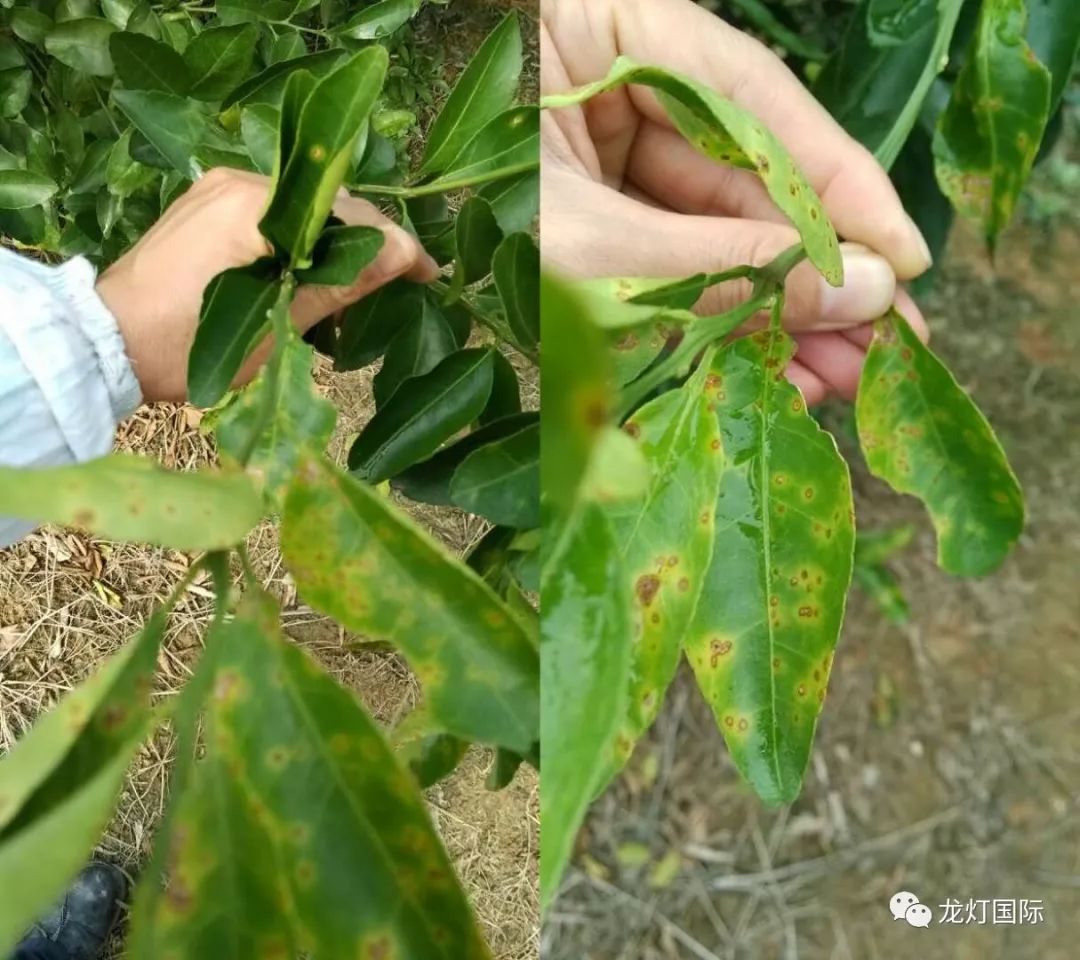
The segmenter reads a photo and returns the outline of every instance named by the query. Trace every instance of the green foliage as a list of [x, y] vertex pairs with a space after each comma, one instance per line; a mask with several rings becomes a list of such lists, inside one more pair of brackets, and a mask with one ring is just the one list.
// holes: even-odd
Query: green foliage
[[[820, 201], [797, 173], [798, 207], [785, 209], [804, 241], [767, 265], [673, 280], [619, 278], [571, 284], [544, 277], [541, 303], [545, 336], [542, 499], [547, 550], [543, 578], [543, 902], [550, 903], [590, 798], [617, 771], [657, 713], [683, 651], [740, 773], [766, 804], [791, 803], [800, 793], [854, 575], [899, 620], [907, 607], [883, 563], [898, 542], [865, 541], [856, 560], [855, 518], [848, 468], [832, 436], [807, 412], [805, 398], [784, 376], [796, 346], [780, 325], [788, 273], [807, 256], [824, 272], [835, 249]], [[880, 319], [859, 388], [856, 420], [869, 467], [899, 490], [923, 497], [939, 531], [941, 566], [951, 572], [982, 575], [1002, 561], [1024, 522], [1021, 494], [1000, 446], [976, 407], [898, 314]], [[769, 177], [795, 167], [778, 142], [769, 139], [767, 164], [755, 155], [756, 120], [666, 70], [619, 64], [609, 79], [547, 102], [550, 108], [579, 104], [621, 82], [644, 82], [661, 92], [660, 101], [684, 135], [709, 155]], [[896, 50], [920, 31], [918, 3], [876, 2], [875, 41]], [[750, 298], [717, 317], [688, 312], [710, 286], [735, 278], [750, 280]], [[745, 325], [764, 310], [771, 316], [767, 328], [748, 333]]]
[[[0, 470], [0, 514], [84, 527], [94, 535], [210, 552], [189, 573], [212, 572], [217, 614], [191, 681], [167, 707], [180, 741], [170, 803], [136, 900], [129, 953], [136, 958], [283, 955], [485, 958], [490, 956], [427, 814], [420, 788], [449, 773], [472, 742], [494, 748], [493, 787], [505, 786], [523, 758], [537, 764], [540, 717], [536, 613], [524, 593], [537, 588], [539, 436], [536, 413], [522, 414], [515, 348], [535, 358], [539, 340], [529, 251], [500, 257], [498, 297], [492, 265], [506, 237], [531, 230], [537, 213], [538, 111], [513, 105], [523, 57], [517, 17], [504, 19], [460, 79], [421, 150], [415, 116], [397, 99], [401, 64], [420, 55], [404, 37], [420, 2], [387, 0], [347, 12], [343, 3], [238, 0], [158, 6], [115, 0], [84, 0], [63, 20], [53, 0], [0, 1], [0, 230], [51, 255], [84, 254], [105, 265], [123, 253], [195, 176], [216, 165], [263, 171], [274, 178], [262, 228], [274, 255], [217, 277], [208, 288], [187, 369], [190, 400], [207, 407], [225, 470], [178, 474], [127, 456], [60, 470]], [[0, 929], [0, 955], [50, 903], [90, 851], [108, 819], [131, 759], [151, 728], [148, 693], [168, 605], [126, 652], [44, 718], [0, 766], [0, 881], [9, 894]], [[381, 289], [308, 337], [344, 371], [386, 360], [375, 384], [377, 412], [352, 447], [353, 477], [323, 459], [337, 413], [311, 382], [314, 352], [291, 328], [289, 309], [298, 285], [352, 286], [383, 250], [384, 231], [341, 223], [331, 212], [342, 187], [398, 208], [406, 230], [423, 207], [434, 239], [450, 237], [455, 277], [424, 287], [401, 279]], [[403, 736], [398, 756], [353, 698], [282, 635], [275, 603], [261, 592], [242, 546], [247, 533], [272, 514], [281, 513], [283, 552], [301, 595], [351, 629], [394, 646], [414, 666], [424, 699], [405, 727], [423, 729], [422, 750]], [[437, 544], [366, 478], [422, 495], [425, 490], [501, 522], [464, 564]], [[249, 388], [231, 392], [239, 371], [259, 346], [270, 359]], [[459, 229], [449, 190], [486, 217], [486, 230]], [[237, 554], [245, 593], [235, 598], [229, 570]]]

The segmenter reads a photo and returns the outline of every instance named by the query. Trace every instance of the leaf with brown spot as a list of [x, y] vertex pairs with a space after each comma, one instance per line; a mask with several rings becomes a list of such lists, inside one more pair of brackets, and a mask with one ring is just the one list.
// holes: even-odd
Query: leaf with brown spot
[[958, 575], [979, 576], [990, 572], [1001, 563], [1024, 529], [1024, 502], [1019, 483], [988, 421], [938, 358], [918, 338], [901, 315], [894, 310], [875, 324], [875, 335], [864, 366], [856, 404], [856, 416], [860, 442], [870, 470], [899, 492], [919, 496], [929, 512], [938, 536], [938, 563], [944, 570]]
[[782, 374], [795, 349], [791, 338], [778, 328], [739, 339], [716, 355], [711, 369], [725, 391], [716, 411], [728, 459], [717, 502], [714, 554], [685, 647], [700, 688], [712, 708], [738, 769], [766, 804], [790, 802], [798, 795], [811, 748], [818, 709], [817, 693], [828, 680], [822, 663], [836, 647], [852, 572], [854, 537], [851, 488], [847, 466], [833, 440], [808, 414], [801, 394]]

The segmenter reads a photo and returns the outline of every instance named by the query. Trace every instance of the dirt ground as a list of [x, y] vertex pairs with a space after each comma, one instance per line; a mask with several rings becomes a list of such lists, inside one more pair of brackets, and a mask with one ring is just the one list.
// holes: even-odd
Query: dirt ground
[[[108, 543], [60, 530], [44, 529], [0, 555], [0, 755], [4, 754], [41, 713], [79, 683], [140, 628], [155, 604], [165, 599], [192, 559], [177, 552]], [[455, 774], [428, 792], [429, 808], [465, 886], [496, 960], [531, 960], [538, 955], [538, 779], [532, 768], [522, 768], [508, 789], [494, 794], [484, 784], [492, 758], [490, 752], [475, 747]], [[357, 650], [352, 637], [302, 604], [279, 556], [274, 528], [269, 522], [252, 534], [248, 546], [265, 587], [283, 601], [286, 633], [313, 653], [340, 682], [354, 689], [374, 716], [389, 728], [416, 704], [420, 689], [404, 662], [392, 653]], [[99, 854], [136, 874], [151, 850], [155, 826], [165, 807], [173, 743], [166, 732], [139, 754]], [[213, 460], [212, 444], [200, 433], [200, 412], [186, 406], [160, 405], [142, 409], [119, 429], [118, 448], [155, 457], [169, 467], [187, 469]], [[418, 25], [418, 46], [439, 45], [445, 52], [443, 76], [449, 84], [507, 7], [527, 8], [515, 0], [491, 4], [463, 0], [450, 8], [430, 8]], [[159, 661], [159, 695], [172, 697], [189, 677], [212, 614], [212, 595], [205, 580], [197, 582], [177, 607]], [[352, 439], [372, 413], [370, 382], [377, 368], [337, 375], [323, 362], [316, 381], [342, 412], [331, 452], [342, 462]], [[402, 500], [448, 547], [463, 552], [486, 530], [480, 521], [456, 511], [415, 507]], [[524, 20], [528, 48], [525, 97], [536, 84], [535, 24]], [[534, 410], [538, 404], [535, 372], [522, 360], [523, 402]], [[122, 957], [122, 941], [117, 937], [113, 956]]]
[[[935, 568], [933, 531], [915, 500], [896, 496], [853, 459], [858, 518], [867, 529], [913, 522], [919, 533], [892, 565], [913, 608], [907, 627], [893, 627], [857, 589], [852, 595], [803, 795], [791, 807], [766, 811], [737, 777], [713, 721], [685, 669], [672, 690], [662, 717], [623, 777], [600, 799], [579, 842], [578, 855], [541, 940], [546, 960], [657, 960], [661, 958], [823, 960], [1070, 960], [1078, 955], [1080, 920], [1080, 403], [1080, 230], [1066, 222], [1049, 231], [1020, 225], [1005, 237], [994, 274], [971, 231], [957, 229], [936, 293], [924, 302], [937, 348], [994, 423], [1025, 488], [1029, 514], [1026, 534], [1004, 567], [979, 581], [958, 581]], [[1036, 924], [939, 924], [948, 898], [961, 901], [966, 922], [968, 899], [1043, 901], [1043, 922]], [[936, 923], [924, 930], [891, 919], [889, 898], [908, 890], [932, 908]], [[833, 410], [828, 422], [843, 429], [846, 414]]]

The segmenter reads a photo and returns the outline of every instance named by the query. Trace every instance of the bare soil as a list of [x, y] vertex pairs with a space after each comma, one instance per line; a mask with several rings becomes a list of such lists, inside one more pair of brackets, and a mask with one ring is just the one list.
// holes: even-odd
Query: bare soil
[[[934, 535], [916, 500], [899, 497], [866, 473], [850, 440], [850, 413], [836, 408], [826, 414], [853, 463], [858, 518], [868, 529], [912, 522], [919, 531], [912, 545], [891, 564], [914, 611], [908, 626], [892, 626], [858, 590], [852, 596], [802, 797], [788, 808], [765, 810], [741, 782], [687, 670], [675, 683], [662, 716], [623, 776], [598, 802], [579, 843], [577, 858], [541, 938], [547, 960], [656, 960], [660, 958], [826, 960], [1072, 960], [1080, 933], [1080, 400], [1080, 229], [1067, 222], [1047, 231], [1018, 226], [1006, 236], [993, 271], [971, 231], [957, 228], [937, 291], [924, 303], [937, 348], [995, 425], [1025, 488], [1029, 515], [1026, 532], [1011, 558], [992, 576], [972, 582], [949, 577], [934, 566]], [[1043, 901], [1043, 922], [1025, 925], [960, 923], [917, 929], [891, 919], [887, 902], [900, 890], [912, 891], [940, 917], [946, 899], [971, 899]]]

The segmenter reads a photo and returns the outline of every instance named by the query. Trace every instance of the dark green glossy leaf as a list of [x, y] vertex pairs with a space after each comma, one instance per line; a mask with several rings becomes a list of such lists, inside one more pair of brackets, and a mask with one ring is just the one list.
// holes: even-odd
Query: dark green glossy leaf
[[860, 384], [856, 410], [860, 442], [871, 470], [900, 492], [914, 494], [925, 503], [938, 535], [938, 563], [944, 570], [959, 575], [980, 576], [998, 567], [1024, 528], [1024, 504], [1020, 486], [988, 422], [945, 367], [918, 339], [901, 315], [894, 312], [877, 323]]
[[493, 354], [493, 383], [491, 395], [487, 404], [479, 419], [481, 426], [520, 413], [522, 409], [520, 385], [517, 373], [513, 365], [502, 352], [496, 351]]
[[539, 720], [539, 656], [522, 626], [481, 580], [370, 488], [324, 463], [312, 461], [301, 467], [288, 497], [282, 531], [282, 549], [290, 570], [304, 599], [348, 628], [376, 640], [385, 639], [401, 650], [422, 682], [428, 713], [443, 731], [471, 740], [492, 743], [525, 753], [537, 739]]
[[324, 230], [316, 244], [313, 256], [313, 267], [297, 272], [297, 279], [302, 284], [314, 284], [336, 286], [351, 286], [356, 283], [362, 270], [374, 262], [385, 243], [385, 234], [377, 227], [359, 226], [334, 226]]
[[341, 63], [345, 55], [343, 51], [334, 49], [275, 64], [240, 85], [227, 96], [221, 105], [223, 110], [237, 104], [248, 105], [256, 103], [265, 103], [279, 108], [289, 76], [301, 69], [318, 78], [325, 77]]
[[538, 172], [532, 171], [518, 176], [486, 184], [478, 190], [479, 195], [487, 199], [491, 205], [497, 221], [504, 234], [508, 235], [522, 231], [529, 231], [539, 214], [540, 186], [540, 176]]
[[215, 673], [206, 705], [206, 758], [197, 765], [170, 821], [170, 876], [167, 890], [148, 883], [141, 892], [135, 956], [139, 960], [169, 956], [184, 960], [212, 957], [234, 960], [260, 955], [379, 956], [486, 959], [488, 954], [416, 786], [351, 692], [338, 685], [312, 658], [281, 635], [276, 602], [258, 592], [245, 598], [235, 619], [215, 628]]
[[430, 184], [430, 189], [448, 192], [470, 185], [513, 177], [536, 169], [539, 165], [539, 111], [533, 105], [513, 108], [497, 116], [479, 131], [435, 181]]
[[717, 354], [708, 386], [716, 403], [727, 460], [716, 508], [714, 555], [686, 642], [687, 656], [739, 770], [766, 804], [791, 802], [799, 793], [842, 622], [845, 599], [851, 579], [855, 538], [851, 486], [847, 467], [833, 440], [808, 414], [802, 394], [783, 377], [795, 343], [778, 328], [740, 339]]
[[378, 407], [382, 408], [409, 379], [429, 373], [444, 359], [459, 348], [453, 330], [437, 306], [427, 298], [423, 298], [419, 314], [405, 321], [402, 328], [388, 344], [382, 368], [373, 380], [373, 393]]
[[1050, 71], [1052, 78], [1049, 113], [1053, 115], [1058, 108], [1069, 81], [1080, 50], [1080, 5], [1071, 0], [1026, 0], [1028, 19], [1026, 35], [1028, 43], [1036, 56]]
[[458, 215], [455, 228], [457, 261], [454, 279], [454, 288], [459, 291], [465, 287], [479, 281], [491, 273], [493, 255], [504, 237], [489, 203], [476, 195], [466, 200]]
[[703, 84], [667, 70], [656, 67], [640, 66], [625, 57], [619, 57], [606, 78], [566, 95], [545, 98], [544, 105], [551, 108], [578, 105], [606, 91], [630, 84], [638, 84], [652, 88], [674, 124], [693, 146], [712, 160], [754, 171], [761, 179], [773, 201], [798, 230], [810, 260], [833, 286], [840, 286], [843, 281], [843, 265], [835, 233], [818, 197], [778, 139], [749, 113]]
[[482, 447], [469, 454], [454, 474], [450, 487], [451, 499], [462, 510], [483, 516], [493, 523], [519, 529], [531, 529], [539, 526], [540, 446], [539, 425], [534, 424], [515, 434]]
[[506, 238], [495, 252], [492, 264], [495, 283], [506, 314], [506, 319], [518, 343], [527, 350], [535, 350], [540, 341], [540, 260], [539, 251], [532, 237], [524, 233], [516, 233]]
[[251, 69], [258, 37], [258, 29], [249, 23], [240, 25], [215, 27], [199, 32], [184, 52], [184, 61], [195, 81], [190, 91], [191, 96], [201, 100], [214, 101], [222, 100], [243, 81]]
[[407, 764], [421, 789], [427, 789], [450, 775], [458, 767], [468, 750], [469, 744], [465, 741], [448, 734], [434, 734], [418, 738], [408, 744], [402, 752], [402, 760]]
[[182, 57], [169, 45], [137, 33], [117, 32], [112, 35], [109, 46], [116, 73], [127, 89], [157, 91], [183, 96], [191, 89], [193, 77]]
[[[295, 125], [296, 140], [260, 226], [264, 234], [289, 254], [294, 265], [301, 268], [309, 266], [311, 254], [347, 173], [354, 144], [381, 91], [389, 60], [385, 48], [376, 45], [367, 48], [321, 80], [306, 102]], [[293, 120], [283, 114], [283, 128], [293, 125]]]
[[[282, 357], [280, 370], [276, 377], [265, 369], [239, 399], [222, 414], [216, 430], [219, 448], [224, 460], [241, 463], [250, 451], [247, 468], [262, 473], [264, 488], [275, 504], [280, 504], [300, 460], [305, 453], [319, 454], [326, 449], [334, 429], [337, 414], [334, 406], [315, 391], [312, 380], [313, 350], [296, 336], [290, 336]], [[268, 422], [264, 418], [266, 409], [273, 411]], [[259, 440], [252, 439], [258, 430]]]
[[33, 207], [37, 207], [49, 201], [58, 191], [58, 185], [47, 176], [24, 170], [0, 170], [0, 210], [22, 210]]
[[356, 370], [368, 365], [384, 353], [392, 339], [413, 318], [420, 315], [424, 309], [424, 288], [403, 278], [381, 287], [346, 311], [334, 367], [340, 371]]
[[132, 90], [113, 90], [113, 98], [135, 126], [176, 170], [189, 179], [194, 179], [199, 172], [192, 156], [201, 142], [207, 125], [206, 118], [192, 101], [168, 93]]
[[273, 165], [272, 184], [272, 192], [276, 191], [282, 175], [296, 145], [299, 127], [305, 105], [314, 92], [318, 82], [315, 76], [306, 70], [296, 70], [288, 76], [281, 102], [278, 123], [278, 138]]
[[451, 95], [435, 120], [429, 133], [419, 172], [422, 175], [437, 174], [447, 170], [466, 146], [488, 122], [507, 109], [513, 102], [522, 69], [522, 42], [519, 22], [515, 13], [510, 13], [486, 39], [456, 83]]
[[486, 782], [487, 789], [491, 791], [501, 791], [511, 784], [524, 759], [521, 755], [503, 749], [497, 748]]
[[887, 170], [892, 166], [915, 125], [934, 80], [945, 67], [950, 46], [964, 0], [864, 0], [851, 17], [840, 49], [832, 56], [814, 83], [813, 92], [853, 137], [872, 151]]
[[420, 5], [420, 0], [379, 0], [360, 10], [347, 22], [334, 30], [335, 35], [357, 40], [372, 40], [386, 38], [395, 32], [415, 15]]
[[69, 20], [57, 24], [44, 40], [46, 51], [62, 63], [76, 70], [93, 76], [110, 77], [115, 72], [110, 52], [110, 39], [117, 28], [107, 20], [87, 17]]
[[188, 391], [190, 403], [207, 408], [216, 405], [230, 388], [249, 354], [269, 332], [271, 324], [271, 311], [280, 296], [281, 286], [274, 261], [262, 260], [251, 266], [229, 270], [215, 277], [206, 290], [199, 322], [188, 362]]
[[937, 181], [958, 212], [981, 227], [991, 252], [995, 247], [998, 236], [1011, 218], [1019, 194], [1031, 170], [1049, 117], [1051, 76], [1036, 59], [1024, 39], [1025, 11], [1023, 0], [986, 0], [981, 9], [979, 21], [967, 60], [954, 87], [951, 101], [939, 120], [933, 143]]
[[622, 563], [623, 588], [633, 596], [631, 634], [634, 638], [627, 708], [596, 786], [600, 789], [626, 762], [639, 738], [653, 724], [675, 672], [713, 553], [715, 507], [725, 460], [714, 408], [716, 400], [711, 380], [703, 387], [707, 371], [703, 369], [682, 388], [667, 392], [639, 409], [622, 428], [635, 440], [648, 467], [648, 484], [643, 496], [616, 501], [604, 507]]
[[451, 483], [454, 473], [470, 454], [482, 447], [507, 438], [538, 422], [538, 414], [531, 412], [516, 414], [494, 421], [479, 428], [444, 448], [428, 459], [413, 465], [392, 479], [393, 486], [411, 499], [433, 505], [448, 506], [454, 504], [451, 495]]
[[244, 475], [213, 472], [179, 473], [162, 469], [156, 462], [139, 457], [115, 455], [76, 466], [28, 470], [0, 467], [0, 514], [38, 523], [53, 523], [81, 528], [105, 539], [149, 542], [182, 550], [222, 550], [240, 541], [261, 518], [261, 502], [253, 481]]
[[491, 350], [471, 349], [458, 352], [446, 358], [427, 374], [411, 379], [407, 389], [397, 391], [388, 403], [380, 408], [353, 445], [349, 455], [349, 468], [363, 479], [376, 483], [394, 476], [413, 464], [426, 459], [446, 440], [475, 420], [484, 408], [491, 393], [493, 376]]
[[598, 773], [610, 754], [619, 725], [625, 716], [632, 643], [630, 586], [607, 518], [597, 505], [581, 502], [572, 515], [557, 524], [545, 523], [546, 556], [541, 582], [541, 683], [542, 767], [540, 807], [543, 828], [541, 842], [541, 909], [550, 904], [570, 856], [577, 831], [599, 786]]

